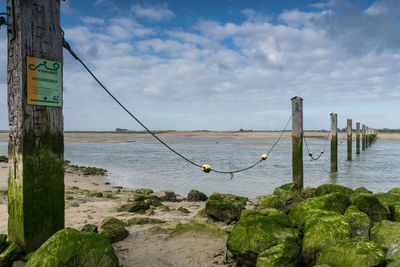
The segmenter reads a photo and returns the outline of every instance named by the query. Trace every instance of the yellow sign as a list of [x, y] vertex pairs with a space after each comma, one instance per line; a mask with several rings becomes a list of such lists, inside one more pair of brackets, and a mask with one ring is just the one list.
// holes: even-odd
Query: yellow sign
[[33, 105], [51, 106], [62, 107], [62, 72], [61, 63], [32, 57], [27, 57], [27, 94], [28, 104]]

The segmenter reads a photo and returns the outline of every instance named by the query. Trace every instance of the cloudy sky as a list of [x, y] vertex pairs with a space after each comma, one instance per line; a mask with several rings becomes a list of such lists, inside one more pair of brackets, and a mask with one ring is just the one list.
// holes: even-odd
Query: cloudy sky
[[[400, 128], [400, 0], [357, 1], [343, 0], [322, 1], [302, 0], [279, 1], [271, 0], [134, 1], [122, 0], [68, 0], [62, 3], [61, 22], [66, 38], [77, 53], [113, 93], [140, 119], [151, 129], [200, 130], [237, 130], [241, 128], [259, 130], [280, 130], [291, 114], [290, 98], [300, 95], [304, 100], [304, 128], [309, 129], [329, 129], [329, 113], [339, 113], [339, 127], [345, 127], [347, 117], [376, 128]], [[64, 50], [64, 118], [66, 130], [113, 130], [118, 127], [141, 131], [141, 127], [117, 106], [71, 56]], [[8, 129], [6, 91], [6, 35], [3, 27], [0, 34], [0, 129]], [[5, 10], [5, 0], [0, 0], [0, 11]]]

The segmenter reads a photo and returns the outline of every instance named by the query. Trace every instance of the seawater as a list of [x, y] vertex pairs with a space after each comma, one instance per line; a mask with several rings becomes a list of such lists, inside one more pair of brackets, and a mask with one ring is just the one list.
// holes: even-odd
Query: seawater
[[[197, 189], [208, 194], [215, 192], [228, 193], [250, 197], [272, 193], [274, 188], [283, 184], [291, 182], [292, 177], [291, 158], [291, 139], [282, 139], [269, 156], [267, 160], [251, 170], [235, 174], [232, 178], [229, 174], [205, 173], [173, 154], [163, 146], [158, 144], [149, 144], [150, 139], [144, 139], [129, 143], [112, 144], [102, 143], [65, 143], [65, 159], [70, 160], [72, 164], [105, 168], [110, 172], [107, 178], [112, 184], [132, 188], [146, 187], [155, 190], [171, 189], [184, 196], [192, 189]], [[359, 155], [355, 155], [355, 142], [353, 142], [353, 161], [347, 161], [346, 142], [338, 146], [338, 173], [330, 174], [330, 142], [328, 141], [324, 155], [317, 161], [310, 160], [304, 145], [304, 186], [316, 186], [327, 183], [332, 183], [344, 185], [354, 189], [363, 186], [374, 192], [385, 192], [394, 187], [400, 187], [400, 141], [379, 140]], [[257, 161], [261, 155], [269, 150], [269, 145], [252, 144], [261, 140], [225, 139], [221, 140], [175, 139], [171, 140], [180, 144], [170, 145], [175, 149], [190, 159], [200, 164], [209, 164], [213, 168], [221, 170], [231, 170], [245, 167]], [[308, 140], [309, 148], [316, 156], [324, 145], [325, 140], [319, 139]], [[7, 143], [0, 142], [0, 155], [7, 155]], [[272, 143], [276, 140], [262, 140]]]

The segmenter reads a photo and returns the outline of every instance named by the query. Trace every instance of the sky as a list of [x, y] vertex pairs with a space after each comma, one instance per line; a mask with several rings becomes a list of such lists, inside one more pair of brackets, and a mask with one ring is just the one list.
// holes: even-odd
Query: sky
[[[374, 128], [400, 128], [400, 0], [319, 0], [291, 0], [287, 1], [265, 0], [139, 1], [117, 0], [69, 0], [61, 2], [61, 23], [66, 39], [78, 55], [121, 102], [152, 130], [217, 130], [226, 131], [243, 129], [262, 130], [281, 130], [291, 115], [291, 98], [298, 95], [304, 99], [304, 128], [317, 130], [330, 128], [330, 112], [338, 113], [338, 127], [345, 128], [347, 118]], [[112, 130], [119, 128], [142, 130], [96, 83], [82, 67], [64, 49], [64, 130]], [[7, 48], [5, 28], [0, 29], [0, 130], [8, 130], [6, 76]], [[0, 0], [0, 12], [5, 11], [5, 0]]]

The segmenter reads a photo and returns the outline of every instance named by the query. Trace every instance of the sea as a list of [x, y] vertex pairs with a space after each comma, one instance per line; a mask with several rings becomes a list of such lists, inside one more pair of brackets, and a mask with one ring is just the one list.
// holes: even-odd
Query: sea
[[[151, 139], [143, 138], [135, 142], [123, 143], [87, 143], [83, 139], [82, 143], [65, 143], [65, 159], [76, 165], [91, 166], [108, 169], [109, 173], [106, 178], [110, 183], [127, 188], [150, 188], [156, 191], [169, 189], [185, 197], [191, 189], [200, 190], [208, 195], [214, 192], [227, 193], [253, 198], [257, 196], [273, 193], [274, 188], [292, 181], [291, 139], [281, 139], [265, 161], [250, 170], [234, 174], [205, 173], [200, 169], [183, 160], [160, 144], [151, 143]], [[338, 146], [338, 170], [335, 174], [330, 172], [330, 141], [326, 145], [324, 154], [316, 161], [309, 158], [308, 153], [304, 145], [304, 186], [317, 186], [328, 183], [344, 185], [353, 189], [362, 186], [374, 192], [386, 192], [394, 187], [400, 187], [400, 141], [386, 140], [377, 140], [373, 145], [357, 155], [354, 141], [352, 161], [347, 161], [347, 146], [346, 142]], [[194, 139], [177, 138], [168, 140], [173, 148], [186, 157], [200, 165], [207, 164], [214, 169], [225, 171], [230, 171], [246, 167], [258, 161], [262, 155], [268, 151], [276, 139], [262, 140], [267, 144], [260, 144], [260, 140], [250, 139]], [[325, 139], [307, 139], [310, 150], [316, 157], [325, 144]], [[7, 142], [0, 142], [0, 155], [7, 155]]]

